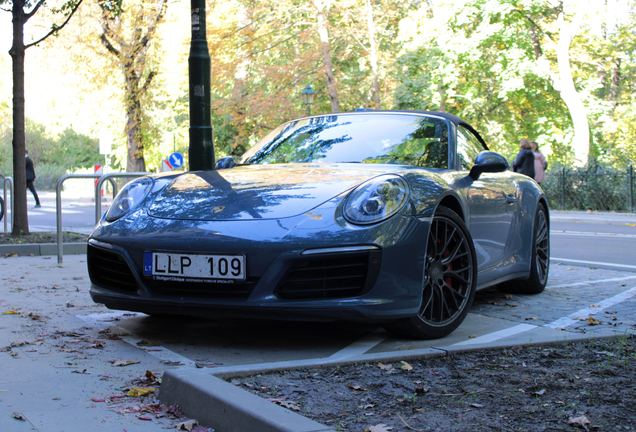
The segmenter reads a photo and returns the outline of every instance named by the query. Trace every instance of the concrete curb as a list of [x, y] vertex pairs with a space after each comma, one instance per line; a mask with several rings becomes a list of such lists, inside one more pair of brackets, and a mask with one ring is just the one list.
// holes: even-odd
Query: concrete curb
[[336, 432], [330, 428], [272, 403], [211, 375], [192, 369], [169, 370], [164, 373], [159, 396], [160, 400], [169, 404], [179, 404], [188, 417], [197, 419], [201, 424], [210, 425], [218, 432], [243, 432], [247, 431], [270, 432]]
[[[42, 256], [57, 255], [57, 244], [46, 244], [4, 244], [0, 245], [0, 255], [5, 256], [14, 253], [20, 256]], [[65, 255], [74, 254], [86, 254], [87, 247], [87, 243], [79, 242], [73, 243], [63, 243], [63, 252]]]

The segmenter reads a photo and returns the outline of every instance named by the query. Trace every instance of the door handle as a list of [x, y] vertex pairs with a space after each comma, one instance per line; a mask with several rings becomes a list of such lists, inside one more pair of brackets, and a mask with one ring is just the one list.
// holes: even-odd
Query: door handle
[[508, 195], [506, 199], [508, 204], [512, 204], [516, 202], [516, 199], [514, 195]]

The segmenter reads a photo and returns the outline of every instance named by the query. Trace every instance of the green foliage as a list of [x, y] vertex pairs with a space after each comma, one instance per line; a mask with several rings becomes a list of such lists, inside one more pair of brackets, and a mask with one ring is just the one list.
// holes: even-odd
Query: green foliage
[[629, 167], [625, 170], [618, 170], [598, 165], [593, 163], [581, 168], [568, 168], [560, 164], [555, 166], [547, 172], [546, 180], [541, 185], [549, 199], [551, 209], [568, 210], [628, 211], [630, 211], [630, 198], [636, 191], [636, 185], [633, 177], [630, 185]]
[[[103, 162], [103, 156], [99, 154], [99, 147], [98, 140], [76, 132], [69, 128], [56, 136], [49, 133], [44, 125], [36, 123], [27, 118], [26, 125], [26, 146], [30, 157], [34, 162], [37, 177], [35, 182], [36, 188], [46, 190], [54, 190], [60, 177], [80, 169], [91, 169], [95, 163]], [[0, 173], [9, 176], [13, 176], [13, 162], [12, 133], [8, 127], [0, 130]]]

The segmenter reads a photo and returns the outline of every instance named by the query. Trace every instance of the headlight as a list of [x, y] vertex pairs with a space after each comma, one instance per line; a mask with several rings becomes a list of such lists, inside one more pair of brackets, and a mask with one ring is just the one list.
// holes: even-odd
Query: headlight
[[152, 179], [145, 177], [133, 181], [127, 184], [116, 197], [106, 215], [106, 220], [112, 222], [122, 217], [131, 211], [146, 197], [152, 186]]
[[409, 196], [409, 187], [406, 181], [401, 177], [394, 175], [384, 175], [375, 178], [361, 185], [350, 194], [345, 203], [343, 212], [346, 219], [353, 224], [360, 224], [364, 225], [376, 223], [386, 219], [398, 212], [404, 205], [407, 201]]

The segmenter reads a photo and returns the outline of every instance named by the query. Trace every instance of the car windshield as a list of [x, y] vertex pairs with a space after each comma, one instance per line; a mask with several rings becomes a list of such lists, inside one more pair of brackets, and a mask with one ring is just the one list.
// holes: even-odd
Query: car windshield
[[239, 163], [256, 164], [291, 163], [371, 163], [412, 165], [443, 169], [448, 168], [448, 126], [445, 119], [420, 115], [400, 114], [361, 114], [347, 113], [302, 119], [283, 124], [264, 137], [240, 158]]

